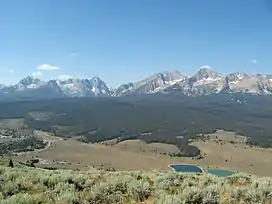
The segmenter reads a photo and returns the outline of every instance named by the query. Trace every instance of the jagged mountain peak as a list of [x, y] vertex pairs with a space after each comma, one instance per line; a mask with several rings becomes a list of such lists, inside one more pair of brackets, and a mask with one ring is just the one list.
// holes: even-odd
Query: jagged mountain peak
[[192, 96], [193, 95], [202, 95], [215, 94], [223, 92], [230, 93], [241, 93], [265, 95], [272, 95], [272, 75], [258, 74], [254, 74], [250, 75], [245, 73], [235, 72], [224, 75], [216, 71], [211, 66], [202, 66], [192, 77], [187, 77], [177, 70], [159, 72], [149, 76], [141, 80], [136, 82], [124, 84], [114, 89], [110, 90], [105, 82], [97, 76], [89, 79], [71, 78], [64, 80], [56, 80], [42, 81], [32, 76], [25, 77], [15, 85], [7, 86], [0, 86], [0, 96], [6, 96], [9, 94], [13, 96], [17, 95], [24, 96], [35, 96], [35, 95], [47, 97], [53, 96], [70, 97], [81, 97], [104, 96], [117, 96], [146, 94], [161, 93], [169, 94], [172, 93]]
[[197, 73], [202, 74], [211, 74], [209, 75], [216, 74], [220, 74], [212, 67], [207, 65], [205, 66], [200, 67], [198, 71], [197, 72]]
[[187, 76], [184, 76], [181, 72], [177, 70], [172, 70], [174, 71], [165, 71], [161, 73], [165, 79], [169, 81], [174, 80], [182, 79], [186, 77]]
[[42, 96], [40, 95], [51, 97], [49, 96], [55, 97], [59, 96], [62, 97], [66, 96], [67, 97], [77, 97], [100, 96], [104, 95], [108, 96], [112, 94], [104, 81], [97, 77], [90, 79], [71, 78], [64, 80], [66, 79], [54, 79], [47, 81], [42, 81], [31, 76], [28, 76], [19, 81], [16, 85], [0, 88], [0, 95], [5, 95], [12, 94], [12, 96], [17, 95], [15, 94], [22, 96], [27, 95], [28, 97]]
[[35, 89], [43, 85], [44, 82], [37, 78], [35, 78], [32, 76], [28, 76], [24, 78], [19, 81], [16, 85], [10, 87], [14, 90], [21, 91], [22, 91], [30, 89]]
[[91, 78], [91, 80], [102, 81], [100, 78], [101, 77], [95, 76]]
[[166, 71], [154, 74], [146, 78], [135, 83], [124, 84], [119, 87], [115, 93], [115, 94], [120, 96], [130, 94], [150, 94], [159, 92], [166, 93], [175, 93], [180, 92], [180, 94], [191, 95], [202, 95], [217, 94], [223, 92], [235, 93], [236, 92], [242, 93], [257, 94], [272, 94], [272, 77], [257, 77], [253, 75], [250, 75], [243, 73], [236, 72], [225, 75], [218, 72], [210, 66], [202, 66], [193, 76], [189, 77], [184, 76], [178, 71]]
[[190, 86], [194, 85], [192, 84], [197, 82], [200, 83], [205, 83], [211, 81], [218, 80], [222, 79], [223, 75], [222, 74], [218, 72], [214, 69], [209, 66], [202, 66], [194, 75], [189, 78], [189, 82]]
[[172, 70], [174, 71], [165, 71], [159, 72], [149, 76], [144, 79], [139, 81], [139, 82], [143, 82], [151, 80], [162, 80], [163, 82], [167, 82], [168, 80], [168, 82], [181, 79], [185, 78], [185, 77], [181, 72], [177, 70]]
[[[154, 74], [144, 79], [132, 84], [131, 83], [129, 84], [120, 86], [120, 89], [116, 89], [118, 93], [126, 93], [124, 94], [131, 93], [138, 93], [136, 92], [142, 93], [149, 94], [158, 92], [163, 90], [168, 87], [173, 85], [181, 81], [186, 78], [186, 77], [176, 70], [172, 71], [165, 71], [157, 73]], [[124, 88], [127, 87], [127, 90]]]
[[195, 76], [207, 79], [208, 78], [213, 78], [223, 75], [219, 73], [216, 70], [209, 66], [202, 66], [197, 72], [195, 75]]
[[97, 76], [96, 76], [92, 78], [91, 77], [90, 81], [95, 84], [105, 84], [105, 82]]
[[160, 72], [161, 74], [166, 75], [182, 75], [180, 71], [178, 70], [172, 70], [168, 71], [164, 71]]
[[105, 82], [98, 77], [94, 77], [90, 79], [80, 79], [76, 78], [72, 79], [68, 79], [67, 81], [62, 82], [62, 86], [61, 84], [60, 87], [66, 95], [81, 96], [87, 96], [96, 95], [94, 96], [101, 95], [110, 95], [110, 91]]
[[243, 79], [248, 76], [246, 73], [236, 72], [234, 72], [229, 74], [228, 73], [227, 77], [229, 81], [238, 81]]
[[203, 65], [205, 66], [200, 67], [200, 70], [214, 70], [214, 68], [212, 68], [212, 67], [208, 65]]
[[41, 82], [43, 81], [39, 80], [41, 79], [35, 78], [32, 76], [28, 76], [24, 78], [19, 81], [20, 84], [28, 86], [27, 85], [42, 83]]

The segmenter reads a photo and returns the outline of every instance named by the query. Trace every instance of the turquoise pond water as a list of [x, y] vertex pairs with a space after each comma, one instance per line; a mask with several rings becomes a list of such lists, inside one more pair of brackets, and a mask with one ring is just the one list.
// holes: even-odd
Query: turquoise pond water
[[177, 172], [184, 172], [197, 173], [201, 173], [203, 172], [202, 169], [196, 166], [192, 165], [183, 165], [177, 164], [179, 165], [170, 165], [169, 167], [176, 171]]
[[209, 173], [217, 176], [224, 177], [230, 176], [236, 173], [228, 170], [213, 169], [209, 169], [211, 170], [208, 170], [208, 174]]

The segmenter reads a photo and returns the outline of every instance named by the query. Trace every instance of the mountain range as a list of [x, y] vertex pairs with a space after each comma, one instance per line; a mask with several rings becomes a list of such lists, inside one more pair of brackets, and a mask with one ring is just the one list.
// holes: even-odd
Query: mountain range
[[167, 71], [151, 75], [140, 81], [132, 83], [123, 84], [115, 89], [111, 90], [104, 81], [97, 77], [93, 77], [92, 79], [79, 79], [57, 80], [42, 81], [42, 80], [29, 76], [21, 80], [17, 84], [9, 86], [0, 85], [0, 98], [26, 97], [39, 98], [70, 97], [107, 97], [112, 96], [117, 97], [122, 96], [148, 94], [160, 93], [167, 94], [181, 94], [190, 96], [207, 95], [222, 93], [242, 93], [258, 95], [272, 95], [272, 75], [263, 75], [259, 74], [251, 75], [249, 74], [236, 72], [225, 75], [218, 72], [208, 66], [203, 66], [192, 76], [186, 76], [177, 71]]

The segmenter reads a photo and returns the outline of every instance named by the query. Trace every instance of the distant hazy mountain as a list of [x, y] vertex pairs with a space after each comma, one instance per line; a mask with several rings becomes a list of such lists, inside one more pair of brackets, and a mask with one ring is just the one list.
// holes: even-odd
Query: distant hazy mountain
[[111, 93], [105, 82], [97, 77], [90, 79], [78, 79], [58, 80], [42, 81], [38, 79], [28, 76], [17, 83], [17, 84], [0, 88], [0, 97], [4, 98], [17, 97], [41, 98], [64, 97], [81, 97], [102, 96], [110, 96]]
[[29, 76], [21, 80], [17, 84], [9, 86], [0, 85], [0, 98], [26, 97], [35, 98], [69, 97], [105, 97], [113, 96], [117, 97], [122, 96], [160, 93], [169, 94], [179, 94], [191, 96], [216, 94], [221, 93], [244, 93], [258, 95], [272, 95], [272, 75], [262, 75], [260, 74], [252, 75], [236, 72], [225, 75], [218, 72], [208, 66], [204, 66], [192, 76], [189, 77], [182, 74], [178, 71], [167, 71], [149, 76], [144, 79], [134, 83], [131, 82], [120, 86], [113, 90], [110, 90], [105, 82], [98, 77], [94, 77], [91, 79], [79, 79], [57, 80], [43, 81], [39, 79]]
[[[231, 73], [226, 75], [219, 73], [210, 67], [208, 66], [204, 66], [196, 73], [192, 76], [189, 77], [182, 75], [177, 71], [161, 73], [153, 75], [139, 82], [126, 84], [122, 85], [117, 89], [116, 94], [118, 96], [131, 94], [135, 93], [139, 94], [143, 93], [146, 94], [150, 94], [158, 92], [167, 93], [178, 93], [188, 95], [206, 95], [215, 94], [223, 92], [236, 93], [244, 93], [262, 95], [272, 95], [272, 75], [250, 75], [243, 73]], [[167, 76], [176, 76], [165, 78], [164, 75], [166, 73]]]
[[172, 71], [174, 72], [169, 72], [157, 73], [135, 83], [130, 83], [121, 85], [116, 91], [115, 93], [117, 96], [124, 95], [131, 93], [146, 94], [150, 94], [158, 92], [163, 90], [177, 83], [187, 78], [178, 71]]

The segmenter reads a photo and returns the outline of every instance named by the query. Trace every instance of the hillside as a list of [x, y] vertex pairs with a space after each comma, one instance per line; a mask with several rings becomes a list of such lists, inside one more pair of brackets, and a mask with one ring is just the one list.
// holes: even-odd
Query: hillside
[[221, 178], [214, 176], [205, 174], [201, 175], [187, 174], [180, 174], [172, 172], [150, 173], [152, 172], [106, 172], [93, 169], [86, 171], [58, 170], [51, 170], [36, 169], [28, 167], [20, 167], [11, 168], [4, 166], [0, 166], [0, 204], [46, 204], [50, 203], [61, 204], [81, 204], [85, 203], [100, 204], [111, 204], [115, 203], [124, 204], [141, 203], [154, 204], [174, 204], [189, 203], [193, 204], [200, 203], [212, 204], [249, 203], [268, 203], [272, 201], [272, 182], [271, 178], [259, 178], [243, 174], [238, 174], [225, 178]]

